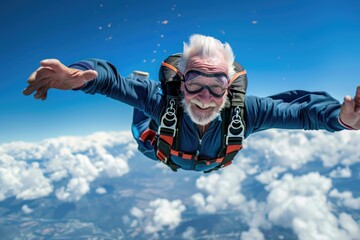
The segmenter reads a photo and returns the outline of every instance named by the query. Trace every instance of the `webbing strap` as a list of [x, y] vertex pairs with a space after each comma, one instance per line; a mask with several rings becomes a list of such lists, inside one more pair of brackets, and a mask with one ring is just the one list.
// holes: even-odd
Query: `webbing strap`
[[243, 70], [243, 71], [235, 73], [229, 81], [229, 85], [231, 85], [232, 82], [236, 80], [236, 79], [242, 75], [245, 75], [246, 74], [246, 70]]
[[174, 71], [175, 73], [180, 74], [180, 71], [174, 66], [168, 63], [164, 62], [162, 62], [162, 66], [164, 66]]
[[[227, 146], [226, 151], [226, 155], [230, 155], [227, 157], [220, 157], [213, 159], [200, 159], [194, 154], [190, 154], [175, 150], [171, 147], [174, 139], [170, 136], [163, 135], [159, 137], [158, 141], [162, 142], [158, 146], [156, 154], [160, 161], [170, 160], [167, 156], [171, 155], [183, 158], [189, 160], [194, 160], [196, 164], [204, 164], [209, 165], [213, 163], [222, 163], [225, 158], [233, 158], [236, 154], [242, 147], [241, 145], [231, 145]], [[149, 141], [153, 144], [156, 138], [156, 132], [150, 129], [146, 129], [139, 138], [142, 142]], [[223, 167], [230, 165], [232, 161], [229, 161], [222, 166]]]
[[151, 145], [153, 145], [155, 140], [156, 134], [156, 132], [148, 128], [149, 129], [147, 129], [140, 135], [139, 139], [143, 142], [150, 141], [151, 143]]
[[235, 145], [228, 145], [226, 148], [226, 154], [231, 154], [229, 153], [240, 151], [242, 149], [242, 145], [237, 144]]
[[179, 151], [172, 149], [171, 149], [170, 153], [171, 155], [180, 157], [185, 159], [190, 160], [194, 159], [195, 161], [197, 160], [197, 156], [193, 154], [189, 154]]

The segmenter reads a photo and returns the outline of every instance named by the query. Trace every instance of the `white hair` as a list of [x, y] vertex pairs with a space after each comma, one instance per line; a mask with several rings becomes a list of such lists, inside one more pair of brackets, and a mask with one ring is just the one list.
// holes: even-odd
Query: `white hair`
[[227, 43], [223, 43], [219, 40], [212, 37], [198, 34], [192, 34], [189, 39], [189, 43], [184, 43], [183, 53], [178, 65], [178, 68], [183, 75], [185, 73], [188, 61], [191, 57], [198, 56], [202, 58], [217, 57], [219, 53], [222, 54], [228, 65], [228, 77], [231, 78], [235, 73], [234, 69], [233, 64], [235, 57], [232, 50], [231, 46]]

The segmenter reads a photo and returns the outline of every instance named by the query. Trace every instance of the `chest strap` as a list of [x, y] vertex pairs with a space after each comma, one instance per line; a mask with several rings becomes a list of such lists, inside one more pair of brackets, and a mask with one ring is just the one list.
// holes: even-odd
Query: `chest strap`
[[233, 109], [232, 119], [227, 129], [224, 142], [226, 147], [225, 149], [225, 153], [214, 159], [207, 159], [199, 157], [194, 154], [186, 153], [173, 149], [174, 142], [177, 132], [177, 118], [175, 108], [175, 101], [170, 100], [166, 111], [161, 120], [161, 124], [158, 129], [158, 133], [152, 130], [148, 129], [141, 134], [140, 139], [145, 142], [149, 140], [156, 149], [156, 155], [158, 159], [175, 171], [180, 167], [171, 160], [171, 156], [175, 156], [194, 161], [196, 165], [201, 164], [209, 165], [213, 163], [220, 163], [214, 168], [203, 172], [207, 173], [230, 165], [235, 156], [242, 148], [242, 142], [244, 134], [244, 128], [240, 113], [240, 108], [238, 107]]

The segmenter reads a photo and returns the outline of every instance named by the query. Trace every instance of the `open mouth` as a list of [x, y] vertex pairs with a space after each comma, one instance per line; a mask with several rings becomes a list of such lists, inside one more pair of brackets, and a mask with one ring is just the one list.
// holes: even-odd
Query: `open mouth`
[[196, 104], [195, 105], [196, 107], [201, 110], [207, 110], [212, 108], [214, 108], [210, 106], [208, 107], [202, 107]]

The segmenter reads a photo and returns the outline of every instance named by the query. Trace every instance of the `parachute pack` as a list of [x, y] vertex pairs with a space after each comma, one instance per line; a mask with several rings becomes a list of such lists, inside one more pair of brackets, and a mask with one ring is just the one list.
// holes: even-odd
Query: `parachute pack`
[[185, 159], [192, 160], [197, 164], [204, 164], [219, 163], [216, 167], [206, 171], [206, 173], [222, 168], [231, 164], [233, 159], [242, 148], [242, 142], [244, 138], [245, 125], [244, 116], [244, 103], [247, 86], [247, 79], [246, 72], [240, 64], [234, 63], [235, 74], [229, 81], [229, 86], [227, 98], [224, 109], [221, 111], [222, 125], [222, 148], [215, 159], [203, 159], [195, 153], [186, 153], [179, 151], [180, 132], [183, 112], [180, 102], [181, 100], [180, 87], [182, 76], [177, 66], [182, 54], [173, 54], [163, 61], [159, 71], [159, 78], [161, 82], [162, 89], [166, 98], [166, 106], [160, 118], [160, 125], [158, 126], [153, 120], [145, 124], [149, 126], [139, 135], [138, 143], [150, 143], [153, 148], [151, 153], [145, 151], [145, 149], [139, 147], [139, 150], [149, 157], [155, 154], [156, 158], [168, 166], [175, 172], [180, 166], [176, 165], [171, 159], [172, 156], [177, 156]]

